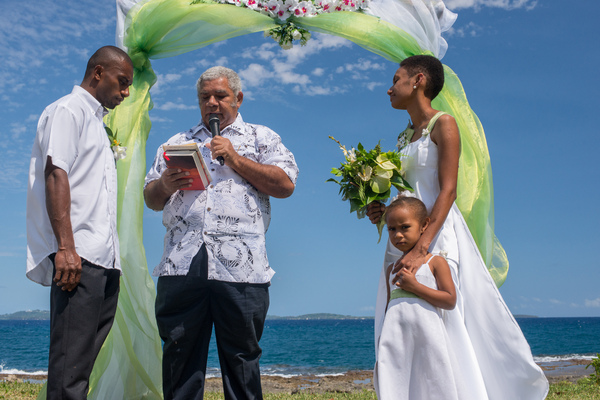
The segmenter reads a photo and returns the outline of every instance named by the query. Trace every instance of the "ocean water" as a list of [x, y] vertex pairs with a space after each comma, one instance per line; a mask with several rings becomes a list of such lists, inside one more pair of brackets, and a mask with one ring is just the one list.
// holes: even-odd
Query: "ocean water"
[[[262, 374], [286, 376], [309, 374], [341, 374], [350, 370], [371, 370], [374, 364], [373, 333], [373, 319], [356, 320], [267, 320], [261, 343], [263, 354], [261, 361]], [[600, 318], [516, 318], [531, 347], [536, 362], [553, 362], [568, 359], [590, 359], [600, 352]], [[49, 333], [49, 321], [0, 321], [0, 374], [15, 373], [29, 373], [46, 374], [47, 368]], [[208, 374], [212, 376], [220, 374], [215, 340], [213, 335], [208, 361]]]

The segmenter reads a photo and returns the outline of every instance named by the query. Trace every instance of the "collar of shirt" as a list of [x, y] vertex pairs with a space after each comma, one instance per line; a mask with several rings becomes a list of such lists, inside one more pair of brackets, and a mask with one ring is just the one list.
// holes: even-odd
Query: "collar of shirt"
[[86, 90], [79, 85], [75, 85], [72, 91], [72, 93], [77, 95], [82, 98], [85, 104], [90, 107], [90, 109], [97, 118], [102, 121], [104, 116], [108, 114], [108, 110], [102, 106], [100, 102]]
[[[185, 133], [187, 140], [191, 140], [195, 137], [203, 141], [203, 136], [213, 137], [209, 127], [206, 126], [202, 120], [195, 126]], [[238, 113], [236, 118], [233, 123], [229, 125], [220, 132], [222, 133], [229, 134], [233, 133], [237, 135], [243, 135], [245, 131], [245, 125], [242, 117], [240, 113]]]

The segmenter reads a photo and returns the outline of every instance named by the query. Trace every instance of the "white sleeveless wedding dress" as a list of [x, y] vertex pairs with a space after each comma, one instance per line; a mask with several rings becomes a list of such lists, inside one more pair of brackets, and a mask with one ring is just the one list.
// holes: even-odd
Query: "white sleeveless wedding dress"
[[[528, 344], [490, 275], [458, 207], [454, 203], [445, 221], [429, 250], [432, 254], [445, 256], [450, 264], [457, 293], [457, 304], [454, 310], [444, 312], [444, 325], [461, 369], [460, 373], [469, 384], [469, 392], [461, 394], [460, 400], [531, 400], [544, 399], [548, 392], [548, 382], [542, 370], [535, 364]], [[414, 195], [423, 201], [430, 212], [440, 192], [438, 174], [438, 148], [429, 136], [440, 112], [431, 121], [421, 138], [401, 149], [405, 178], [414, 189]], [[393, 247], [388, 240], [386, 252], [378, 290], [375, 318], [375, 338], [376, 360], [374, 383], [379, 399], [398, 399], [387, 387], [394, 384], [381, 378], [379, 361], [394, 355], [394, 343], [380, 340], [400, 328], [386, 316], [387, 291], [386, 268], [402, 256], [402, 252]], [[411, 397], [410, 400], [426, 399], [429, 397]], [[428, 373], [428, 371], [415, 371], [414, 373]], [[395, 346], [403, 344], [396, 341]]]

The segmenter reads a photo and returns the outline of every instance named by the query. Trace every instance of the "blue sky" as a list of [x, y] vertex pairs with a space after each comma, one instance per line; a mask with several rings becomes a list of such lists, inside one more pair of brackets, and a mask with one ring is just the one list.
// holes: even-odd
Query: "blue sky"
[[[447, 6], [458, 14], [458, 20], [445, 36], [450, 46], [443, 61], [459, 75], [472, 107], [481, 120], [486, 132], [494, 174], [496, 231], [507, 252], [512, 267], [501, 291], [512, 313], [548, 316], [600, 316], [599, 230], [600, 176], [594, 161], [600, 142], [596, 120], [600, 82], [597, 74], [598, 58], [593, 18], [600, 12], [600, 3], [590, 0], [559, 1], [505, 0], [448, 0]], [[277, 131], [296, 156], [301, 172], [295, 194], [289, 199], [272, 201], [273, 217], [267, 240], [270, 262], [277, 272], [272, 281], [270, 315], [286, 315], [325, 312], [353, 315], [373, 315], [377, 284], [385, 243], [377, 244], [377, 230], [366, 220], [359, 220], [339, 198], [337, 186], [326, 182], [331, 168], [342, 162], [342, 154], [328, 134], [350, 147], [360, 142], [370, 149], [380, 140], [384, 149], [393, 149], [396, 135], [406, 126], [408, 114], [391, 108], [386, 93], [397, 65], [336, 37], [316, 34], [306, 46], [283, 52], [272, 40], [257, 34], [234, 39], [173, 58], [152, 61], [159, 80], [151, 92], [155, 105], [150, 114], [153, 123], [147, 150], [151, 158], [166, 138], [197, 123], [200, 118], [194, 87], [197, 77], [206, 68], [220, 63], [238, 71], [243, 78], [245, 99], [240, 111], [246, 121], [264, 124]], [[49, 291], [25, 278], [26, 239], [25, 208], [28, 166], [37, 120], [45, 106], [71, 91], [73, 85], [80, 83], [88, 57], [100, 46], [114, 43], [115, 5], [113, 0], [84, 0], [70, 3], [69, 11], [50, 1], [3, 0], [0, 21], [0, 182], [0, 273], [0, 314], [29, 309], [49, 309]], [[159, 212], [145, 211], [144, 240], [150, 270], [160, 259], [164, 230]]]

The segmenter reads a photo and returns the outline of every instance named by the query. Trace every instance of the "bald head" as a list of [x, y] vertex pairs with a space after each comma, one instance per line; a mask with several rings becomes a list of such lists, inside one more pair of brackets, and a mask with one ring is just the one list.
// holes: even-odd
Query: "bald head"
[[112, 46], [105, 46], [98, 49], [90, 58], [87, 65], [85, 73], [84, 80], [89, 79], [93, 74], [96, 66], [102, 66], [103, 68], [107, 68], [126, 62], [133, 68], [133, 64], [128, 54], [118, 47]]
[[120, 104], [125, 98], [129, 96], [129, 87], [133, 81], [133, 67], [130, 57], [122, 50], [113, 46], [106, 46], [97, 50], [92, 56], [88, 62], [85, 75], [81, 84], [81, 87], [86, 90], [94, 97], [106, 108], [111, 109]]

